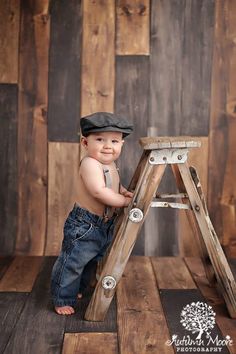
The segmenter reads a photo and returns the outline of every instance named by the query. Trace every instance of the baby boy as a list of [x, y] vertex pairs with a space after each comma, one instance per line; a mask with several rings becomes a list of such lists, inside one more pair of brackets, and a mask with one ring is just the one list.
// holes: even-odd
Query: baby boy
[[52, 273], [52, 280], [51, 284], [52, 296], [55, 310], [58, 314], [69, 315], [73, 314], [80, 288], [81, 279], [85, 266], [92, 261], [97, 261], [102, 258], [111, 242], [113, 233], [115, 216], [115, 209], [128, 206], [132, 197], [132, 193], [128, 191], [120, 184], [119, 175], [114, 161], [118, 159], [121, 152], [125, 137], [129, 135], [133, 129], [132, 125], [122, 118], [111, 113], [103, 112], [97, 112], [81, 119], [80, 123], [81, 125], [82, 136], [81, 143], [87, 152], [86, 156], [82, 159], [80, 166], [78, 183], [79, 197], [74, 207], [65, 221], [64, 230], [64, 235], [61, 252], [54, 265]]

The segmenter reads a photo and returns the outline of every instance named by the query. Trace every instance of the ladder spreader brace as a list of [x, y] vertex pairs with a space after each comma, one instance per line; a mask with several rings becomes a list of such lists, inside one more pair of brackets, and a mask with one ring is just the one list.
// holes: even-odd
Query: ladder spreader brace
[[[190, 148], [195, 148], [200, 147], [201, 143], [190, 137], [163, 137], [159, 138], [155, 137], [140, 138], [140, 143], [144, 150], [133, 177], [130, 184], [129, 189], [135, 192], [129, 207], [125, 209], [119, 217], [116, 224], [113, 241], [106, 258], [98, 281], [94, 292], [85, 314], [85, 319], [91, 321], [103, 321], [116, 290], [117, 285], [123, 273], [137, 238], [139, 232], [150, 207], [168, 207], [182, 209], [186, 210], [187, 216], [191, 215], [189, 218], [192, 224], [197, 224], [200, 231], [200, 250], [203, 258], [209, 258], [213, 269], [215, 278], [220, 291], [223, 296], [231, 318], [236, 318], [236, 286], [234, 278], [227, 261], [209, 216], [203, 192], [197, 172], [193, 167], [189, 167], [187, 163], [187, 157]], [[179, 190], [179, 194], [161, 195], [156, 194], [157, 190], [162, 178], [167, 165], [170, 165], [174, 174], [177, 186]], [[183, 203], [176, 203], [159, 200], [171, 198], [180, 198]], [[206, 266], [206, 272], [209, 278], [211, 277]], [[152, 200], [156, 196], [157, 200]]]

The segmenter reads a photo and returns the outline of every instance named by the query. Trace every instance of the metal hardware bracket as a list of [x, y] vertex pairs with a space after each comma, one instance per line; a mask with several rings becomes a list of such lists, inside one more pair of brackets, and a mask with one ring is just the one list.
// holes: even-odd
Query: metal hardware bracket
[[150, 155], [149, 162], [151, 164], [168, 164], [185, 163], [187, 160], [187, 155], [189, 151], [187, 148], [182, 148], [178, 149], [174, 148], [167, 148], [169, 149], [153, 150]]
[[191, 210], [193, 208], [187, 204], [180, 203], [168, 202], [163, 202], [153, 201], [155, 202], [151, 202], [151, 207], [161, 207], [179, 209], [187, 209]]

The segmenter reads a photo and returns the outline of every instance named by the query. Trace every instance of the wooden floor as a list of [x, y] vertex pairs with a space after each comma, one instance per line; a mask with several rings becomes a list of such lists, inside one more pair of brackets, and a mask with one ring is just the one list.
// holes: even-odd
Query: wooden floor
[[[211, 305], [216, 313], [216, 324], [211, 333], [213, 337], [224, 338], [229, 335], [234, 341], [232, 346], [223, 346], [220, 353], [236, 353], [236, 320], [229, 319], [223, 300], [218, 294], [215, 288], [210, 287], [205, 277], [203, 267], [200, 260], [195, 258], [152, 258], [137, 256], [131, 258], [117, 290], [117, 295], [114, 299], [104, 322], [89, 322], [82, 319], [89, 300], [89, 294], [83, 298], [79, 304], [75, 315], [68, 317], [60, 316], [54, 313], [50, 299], [50, 276], [55, 257], [28, 257], [0, 258], [0, 353], [15, 354], [55, 354], [59, 353], [68, 354], [76, 353], [83, 354], [108, 354], [112, 353], [130, 354], [155, 353], [160, 354], [178, 352], [180, 348], [173, 344], [168, 346], [166, 342], [175, 334], [180, 338], [191, 334], [180, 324], [180, 311], [188, 304], [199, 301]], [[231, 261], [231, 267], [234, 273], [236, 269], [236, 261]], [[207, 352], [206, 348], [198, 353]]]

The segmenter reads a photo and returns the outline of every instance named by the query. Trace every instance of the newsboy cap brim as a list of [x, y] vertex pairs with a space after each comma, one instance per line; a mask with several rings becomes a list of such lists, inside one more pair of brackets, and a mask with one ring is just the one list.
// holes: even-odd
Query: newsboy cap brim
[[128, 122], [127, 120], [120, 116], [119, 115], [107, 112], [97, 112], [88, 116], [81, 118], [80, 123], [82, 135], [86, 137], [90, 134], [92, 133], [101, 132], [109, 132], [113, 131], [122, 133], [124, 137], [128, 136], [133, 130], [133, 125]]

